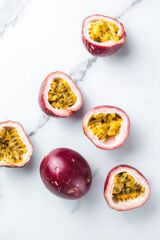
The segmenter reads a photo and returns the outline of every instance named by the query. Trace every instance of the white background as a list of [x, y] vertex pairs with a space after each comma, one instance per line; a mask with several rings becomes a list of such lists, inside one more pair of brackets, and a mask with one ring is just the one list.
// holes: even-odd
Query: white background
[[[33, 130], [35, 134], [29, 138], [34, 146], [34, 153], [30, 162], [23, 169], [0, 168], [0, 240], [53, 240], [107, 240], [128, 239], [133, 240], [142, 239], [147, 240], [159, 238], [160, 211], [160, 179], [160, 154], [159, 150], [160, 118], [159, 96], [160, 88], [159, 78], [160, 52], [159, 44], [160, 32], [159, 24], [160, 20], [159, 10], [160, 4], [159, 0], [139, 0], [135, 1], [125, 0], [83, 0], [79, 1], [71, 0], [29, 0], [2, 0], [0, 6], [0, 121], [11, 119], [21, 123], [29, 135]], [[51, 194], [44, 186], [40, 178], [39, 171], [40, 162], [47, 153], [57, 147], [68, 147], [78, 151], [84, 156], [91, 166], [93, 174], [93, 182], [90, 192], [81, 200], [69, 201], [58, 198]], [[152, 191], [149, 201], [141, 208], [126, 212], [118, 212], [109, 208], [103, 197], [104, 181], [109, 170], [115, 166], [124, 163], [135, 167], [144, 174], [150, 183]], [[121, 108], [129, 115], [131, 122], [130, 136], [123, 147], [113, 151], [104, 151], [97, 148], [84, 136], [82, 129], [82, 120], [85, 113], [91, 108], [100, 105], [113, 105]], [[40, 85], [44, 78], [51, 72], [57, 70], [72, 74], [78, 80], [84, 80], [77, 83], [82, 92], [84, 100], [83, 109], [67, 119], [49, 119], [44, 116], [39, 107], [37, 99]], [[85, 49], [81, 40], [81, 25], [84, 18], [95, 13], [99, 13], [117, 18], [124, 24], [127, 35], [127, 42], [115, 55], [105, 58], [101, 58], [96, 61]]]

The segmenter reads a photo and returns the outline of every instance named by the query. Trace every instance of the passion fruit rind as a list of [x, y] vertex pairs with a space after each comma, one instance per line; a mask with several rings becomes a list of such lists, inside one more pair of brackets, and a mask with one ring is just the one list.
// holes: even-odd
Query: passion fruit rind
[[[128, 165], [118, 165], [109, 171], [104, 186], [104, 196], [110, 208], [120, 211], [125, 211], [134, 209], [143, 206], [148, 199], [149, 199], [151, 191], [149, 183], [145, 177], [135, 168]], [[122, 177], [121, 173], [125, 173], [135, 180], [135, 184], [137, 184], [137, 190], [133, 192], [133, 188], [130, 194], [128, 191], [128, 196], [126, 197], [124, 191], [123, 194], [119, 194], [117, 200], [115, 197], [115, 191], [114, 191], [116, 180], [117, 182], [117, 176], [116, 178], [117, 174], [119, 178], [120, 174]], [[126, 189], [128, 190], [129, 186], [131, 189], [131, 185], [128, 185]]]
[[[38, 97], [39, 104], [43, 112], [44, 112], [48, 115], [54, 117], [68, 117], [70, 116], [81, 108], [82, 106], [83, 101], [81, 93], [79, 89], [74, 82], [71, 77], [66, 74], [62, 72], [56, 71], [58, 72], [53, 72], [47, 76], [43, 82], [42, 82], [39, 93], [39, 99]], [[65, 92], [69, 91], [68, 94], [69, 94], [69, 98], [62, 100], [63, 94], [63, 90], [64, 92], [64, 98], [66, 98], [67, 94]], [[54, 97], [54, 92], [56, 93], [57, 89], [55, 92], [56, 87], [61, 92], [55, 96]], [[52, 84], [55, 79], [57, 83], [56, 86]], [[60, 86], [62, 84], [66, 85], [65, 88]], [[71, 97], [72, 97], [72, 103], [70, 99], [68, 99]], [[61, 107], [63, 102], [64, 107]]]
[[24, 129], [20, 123], [9, 120], [10, 121], [2, 122], [0, 124], [0, 166], [15, 167], [23, 167], [26, 163], [30, 161], [31, 156], [33, 152], [33, 147], [28, 138], [24, 130]]
[[[128, 116], [124, 111], [119, 108], [111, 106], [101, 106], [90, 109], [89, 111], [85, 116], [83, 120], [83, 130], [85, 135], [91, 140], [94, 145], [101, 149], [106, 150], [112, 150], [122, 146], [125, 142], [128, 137], [129, 133], [130, 125], [130, 120]], [[97, 124], [97, 120], [101, 119]], [[98, 116], [96, 120], [93, 119], [97, 117], [95, 116]], [[106, 123], [105, 119], [107, 119]], [[95, 130], [94, 128], [95, 125]]]
[[[126, 39], [126, 33], [125, 33], [123, 24], [121, 23], [117, 20], [113, 18], [98, 14], [94, 15], [92, 15], [85, 18], [82, 25], [82, 38], [84, 45], [89, 52], [94, 56], [99, 57], [104, 57], [112, 55], [120, 49], [124, 43]], [[111, 40], [104, 42], [104, 38], [102, 42], [99, 41], [99, 38], [93, 39], [89, 32], [90, 30], [91, 25], [90, 24], [96, 21], [100, 21], [98, 20], [103, 20], [104, 22], [109, 23], [116, 25], [118, 29], [117, 36], [118, 37], [114, 38], [111, 42]], [[101, 30], [102, 32], [102, 27]]]

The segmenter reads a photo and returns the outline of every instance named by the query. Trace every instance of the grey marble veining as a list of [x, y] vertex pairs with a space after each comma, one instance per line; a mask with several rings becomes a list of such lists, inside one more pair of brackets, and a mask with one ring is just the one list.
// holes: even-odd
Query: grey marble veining
[[9, 1], [11, 0], [5, 0], [4, 2], [3, 0], [0, 6], [0, 35], [3, 35], [8, 27], [10, 26], [14, 26], [17, 22], [20, 16], [24, 10], [26, 6], [31, 0], [15, 0]]
[[117, 16], [116, 19], [120, 19], [121, 18], [129, 11], [134, 7], [143, 1], [144, 0], [136, 0], [134, 1], [125, 9], [120, 13], [121, 14]]
[[93, 57], [91, 58], [90, 58], [85, 62], [81, 64], [78, 65], [76, 69], [74, 69], [74, 71], [70, 73], [70, 75], [75, 82], [76, 84], [80, 81], [82, 82], [84, 79], [88, 71], [93, 65], [97, 60], [97, 57]]
[[40, 129], [44, 127], [45, 124], [49, 121], [50, 117], [44, 114], [43, 113], [38, 121], [36, 128], [29, 133], [28, 136], [31, 137], [35, 135]]

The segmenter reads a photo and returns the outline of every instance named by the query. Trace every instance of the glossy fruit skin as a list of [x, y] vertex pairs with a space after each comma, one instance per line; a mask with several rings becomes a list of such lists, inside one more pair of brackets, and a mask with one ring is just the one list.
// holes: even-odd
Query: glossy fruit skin
[[[150, 196], [151, 192], [150, 184], [149, 183], [145, 177], [135, 168], [128, 165], [119, 165], [110, 170], [106, 178], [104, 186], [104, 195], [105, 199], [108, 204], [109, 207], [118, 211], [126, 211], [141, 207], [142, 206], [146, 203]], [[126, 205], [125, 207], [113, 206], [110, 199], [110, 188], [111, 184], [110, 179], [111, 177], [116, 175], [118, 172], [120, 168], [120, 171], [126, 171], [134, 172], [136, 176], [137, 175], [145, 182], [145, 186], [142, 186], [146, 188], [146, 190], [147, 190], [145, 194], [146, 196], [144, 200], [134, 205]]]
[[41, 163], [40, 168], [40, 174], [43, 182], [47, 189], [52, 193], [59, 197], [72, 200], [82, 198], [89, 190], [91, 185], [92, 179], [92, 173], [89, 165], [85, 159], [77, 152], [73, 150], [66, 148], [57, 148], [52, 151], [47, 155], [46, 155]]
[[[66, 74], [62, 72], [57, 71], [49, 74], [42, 83], [40, 89], [38, 99], [39, 104], [42, 111], [46, 114], [52, 117], [61, 117], [63, 118], [68, 117], [75, 113], [77, 111], [82, 107], [83, 101], [82, 95], [79, 89], [74, 82], [71, 77]], [[54, 109], [48, 102], [48, 92], [46, 92], [47, 87], [48, 88], [50, 80], [56, 78], [54, 77], [58, 77], [62, 78], [68, 82], [68, 84], [71, 84], [73, 89], [72, 89], [75, 94], [77, 97], [77, 99], [76, 104], [75, 104], [71, 107], [64, 110], [62, 110]]]
[[[95, 146], [101, 149], [106, 150], [112, 150], [120, 147], [124, 144], [127, 139], [129, 135], [130, 124], [130, 120], [127, 114], [121, 109], [117, 107], [104, 105], [105, 106], [101, 106], [95, 107], [89, 110], [86, 114], [83, 120], [83, 129], [84, 133], [92, 142]], [[96, 138], [91, 132], [88, 128], [88, 122], [90, 118], [91, 115], [97, 114], [98, 113], [117, 113], [122, 119], [122, 120], [124, 119], [125, 126], [125, 130], [120, 140], [114, 143], [109, 145], [105, 144]]]
[[17, 163], [18, 164], [14, 164], [11, 162], [6, 162], [0, 161], [0, 167], [17, 167], [21, 168], [22, 167], [27, 163], [29, 162], [33, 153], [33, 146], [30, 141], [28, 137], [25, 132], [24, 128], [23, 127], [20, 123], [13, 121], [9, 120], [5, 122], [0, 122], [0, 129], [6, 126], [14, 127], [19, 131], [19, 135], [23, 137], [23, 143], [25, 138], [25, 141], [26, 147], [28, 151], [25, 155], [25, 160], [24, 158], [23, 162]]
[[[127, 35], [125, 33], [123, 24], [121, 23], [117, 20], [113, 18], [106, 16], [98, 14], [94, 14], [96, 15], [92, 15], [85, 18], [82, 25], [82, 40], [85, 47], [89, 52], [91, 54], [94, 56], [99, 57], [104, 57], [112, 55], [118, 51], [122, 46], [126, 40]], [[121, 39], [118, 41], [111, 44], [107, 44], [107, 42], [104, 46], [104, 44], [97, 43], [97, 42], [92, 40], [88, 37], [87, 36], [85, 28], [87, 23], [93, 20], [100, 19], [100, 18], [104, 19], [104, 20], [112, 22], [118, 25], [120, 29], [120, 31]]]

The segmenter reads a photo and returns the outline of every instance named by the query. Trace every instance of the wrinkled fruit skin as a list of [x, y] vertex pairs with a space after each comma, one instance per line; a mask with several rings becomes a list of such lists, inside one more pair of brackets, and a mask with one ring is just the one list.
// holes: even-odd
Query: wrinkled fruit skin
[[73, 150], [66, 148], [57, 148], [49, 153], [45, 157], [41, 163], [40, 168], [40, 174], [43, 182], [49, 191], [59, 197], [67, 199], [73, 199], [71, 200], [82, 198], [89, 190], [91, 185], [92, 179], [92, 175], [90, 167], [86, 160], [77, 152]]
[[20, 137], [24, 138], [23, 139], [23, 143], [27, 144], [26, 145], [26, 147], [28, 151], [25, 155], [23, 162], [22, 162], [15, 164], [11, 162], [0, 161], [0, 167], [4, 166], [5, 167], [17, 167], [21, 168], [22, 167], [27, 163], [29, 162], [33, 153], [33, 146], [30, 141], [28, 137], [25, 132], [24, 128], [23, 127], [20, 123], [13, 121], [9, 120], [5, 122], [0, 122], [0, 130], [4, 127], [12, 127], [16, 128], [19, 132]]
[[[91, 141], [95, 146], [101, 149], [106, 150], [112, 150], [120, 147], [124, 144], [127, 139], [129, 135], [130, 125], [130, 120], [128, 116], [122, 109], [113, 106], [109, 106], [105, 105], [103, 106], [101, 106], [95, 107], [89, 110], [86, 114], [83, 120], [83, 129], [84, 133]], [[101, 113], [116, 113], [121, 117], [124, 122], [124, 129], [122, 133], [120, 130], [121, 137], [114, 142], [109, 144], [106, 143], [99, 140], [98, 139], [96, 136], [94, 136], [88, 128], [88, 124], [90, 117], [91, 116], [100, 112]]]
[[[145, 177], [135, 168], [128, 165], [119, 165], [111, 169], [106, 178], [104, 186], [104, 195], [106, 202], [107, 202], [109, 207], [116, 210], [121, 211], [125, 211], [130, 210], [141, 207], [142, 206], [146, 203], [150, 196], [151, 192], [150, 184], [149, 183]], [[110, 188], [112, 183], [111, 180], [112, 177], [116, 175], [119, 171], [121, 172], [126, 171], [128, 174], [128, 170], [129, 171], [137, 176], [145, 183], [145, 184], [142, 186], [146, 188], [146, 191], [144, 199], [136, 203], [132, 204], [132, 202], [128, 205], [122, 207], [117, 205], [117, 206], [112, 204], [111, 197], [111, 192]]]
[[[82, 40], [85, 47], [89, 52], [91, 54], [94, 56], [99, 57], [104, 57], [112, 55], [118, 51], [122, 46], [126, 40], [127, 35], [126, 34], [124, 31], [124, 27], [122, 23], [121, 23], [117, 20], [110, 17], [104, 16], [105, 15], [101, 15], [95, 14], [97, 15], [91, 15], [84, 19], [82, 26]], [[104, 44], [98, 45], [96, 41], [92, 41], [92, 43], [90, 39], [86, 37], [85, 28], [86, 23], [90, 20], [90, 17], [93, 21], [93, 19], [106, 18], [106, 20], [108, 19], [117, 24], [120, 26], [122, 32], [122, 36], [121, 41], [116, 42], [111, 45], [102, 45]]]
[[[83, 99], [81, 93], [79, 89], [74, 82], [71, 77], [66, 74], [62, 72], [56, 71], [57, 72], [53, 72], [47, 76], [43, 82], [42, 82], [39, 93], [38, 100], [41, 110], [46, 114], [52, 117], [61, 117], [63, 118], [71, 116], [73, 114], [81, 108], [83, 103]], [[60, 77], [67, 81], [68, 83], [72, 85], [73, 89], [73, 91], [77, 97], [77, 101], [76, 104], [71, 107], [66, 109], [67, 110], [61, 110], [55, 109], [49, 105], [48, 104], [48, 91], [46, 94], [46, 90], [51, 79], [53, 79], [56, 77]]]

